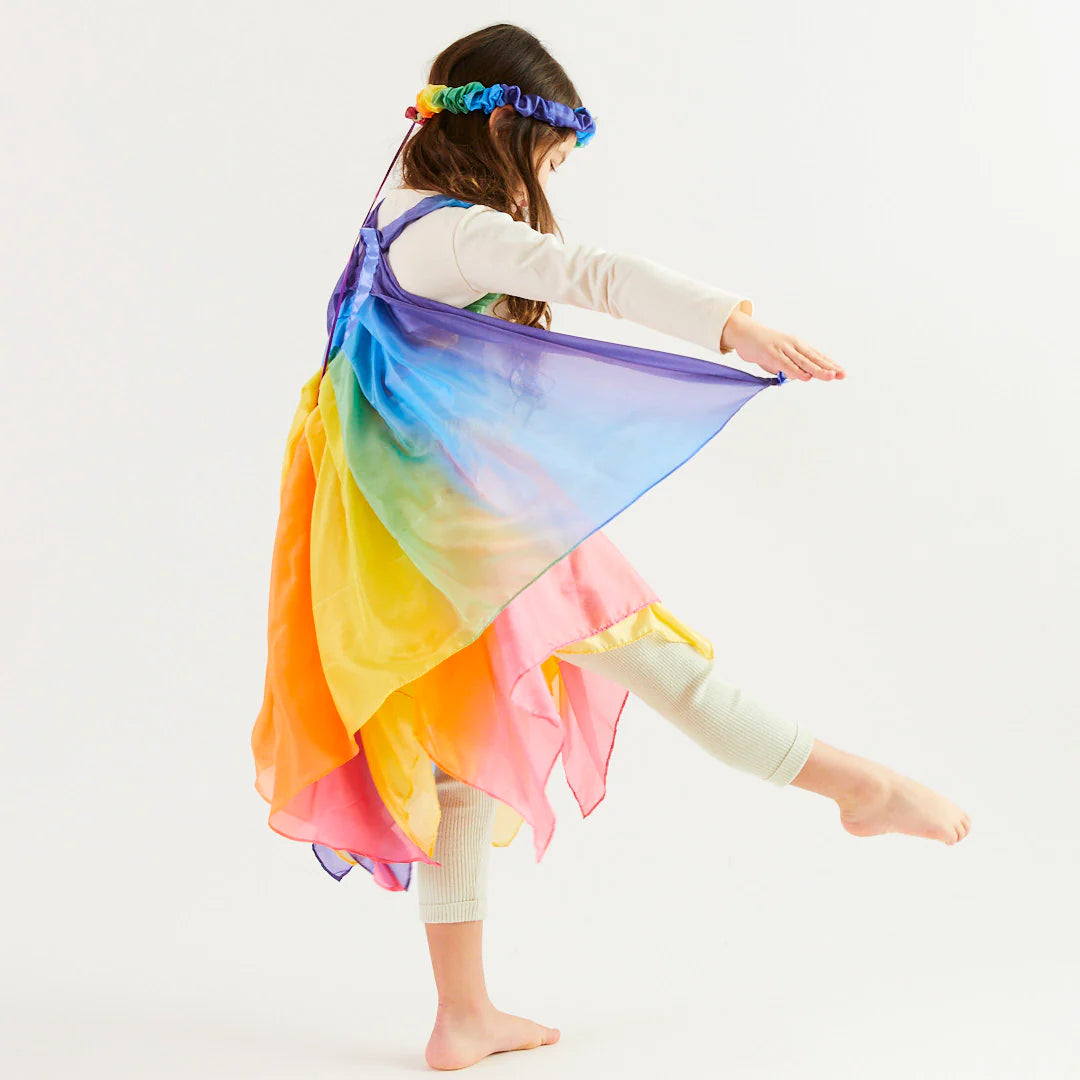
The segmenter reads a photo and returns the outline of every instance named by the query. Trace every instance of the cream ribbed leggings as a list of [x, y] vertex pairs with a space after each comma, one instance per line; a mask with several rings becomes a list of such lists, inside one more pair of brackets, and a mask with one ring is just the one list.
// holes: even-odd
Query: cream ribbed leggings
[[[805, 727], [770, 711], [735, 687], [720, 680], [714, 661], [705, 658], [691, 644], [651, 634], [600, 653], [555, 653], [560, 659], [601, 673], [630, 691], [719, 760], [778, 786], [787, 785], [797, 775], [811, 753], [813, 734]], [[433, 856], [441, 866], [417, 862], [416, 867], [420, 921], [442, 923], [485, 919], [487, 913], [486, 884], [496, 800], [436, 768], [436, 783], [441, 813]]]

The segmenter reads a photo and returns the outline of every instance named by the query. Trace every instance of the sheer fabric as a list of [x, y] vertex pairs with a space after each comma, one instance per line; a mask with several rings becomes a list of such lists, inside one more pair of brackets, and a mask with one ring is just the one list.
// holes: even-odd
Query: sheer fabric
[[584, 816], [602, 800], [616, 728], [628, 692], [604, 677], [553, 656], [554, 650], [609, 648], [653, 630], [712, 654], [712, 644], [676, 620], [603, 532], [602, 526], [696, 453], [758, 392], [785, 379], [754, 376], [710, 361], [526, 327], [403, 291], [383, 256], [396, 235], [425, 212], [462, 201], [434, 195], [378, 230], [370, 213], [330, 301], [326, 367], [304, 383], [286, 442], [279, 519], [272, 560], [264, 701], [251, 736], [258, 792], [270, 805], [268, 825], [285, 837], [310, 842], [323, 868], [337, 879], [360, 864], [387, 890], [407, 889], [413, 861], [431, 862], [439, 816], [433, 766], [491, 794], [499, 803], [492, 843], [508, 845], [526, 820], [540, 861], [556, 824], [544, 790], [557, 758]]

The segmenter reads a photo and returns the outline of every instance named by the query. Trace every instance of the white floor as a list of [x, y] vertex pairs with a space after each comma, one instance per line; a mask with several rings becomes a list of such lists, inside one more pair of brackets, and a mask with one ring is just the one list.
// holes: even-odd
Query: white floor
[[[980, 979], [959, 978], [949, 987], [883, 982], [862, 991], [834, 979], [810, 995], [803, 980], [779, 976], [772, 987], [759, 984], [738, 989], [719, 979], [710, 1000], [685, 1010], [670, 1000], [653, 1008], [643, 999], [607, 1002], [531, 1000], [525, 991], [515, 995], [521, 1009], [562, 1028], [562, 1040], [554, 1046], [490, 1057], [470, 1071], [492, 1076], [580, 1078], [601, 1076], [742, 1077], [817, 1077], [885, 1080], [921, 1078], [1067, 1078], [1077, 1076], [1077, 1054], [1068, 1029], [1073, 1020], [1058, 1001], [1027, 995], [1020, 1011], [1004, 1006], [995, 989]], [[5, 1009], [0, 1074], [13, 1080], [66, 1077], [279, 1079], [374, 1080], [427, 1072], [423, 1050], [429, 1028], [429, 1000], [424, 993], [387, 999], [357, 992], [351, 1016], [342, 1002], [319, 1017], [290, 1018], [286, 1007], [260, 1014], [255, 1001], [140, 999], [134, 987], [130, 997], [116, 990], [79, 999], [29, 996]]]
[[[635, 753], [646, 745], [677, 756], [677, 742], [636, 720], [626, 729], [626, 754], [608, 799], [588, 820], [575, 819], [566, 792], [551, 784], [560, 824], [543, 864], [532, 863], [531, 839], [494, 851], [484, 949], [489, 992], [498, 1007], [562, 1029], [558, 1045], [490, 1057], [472, 1071], [521, 1077], [805, 1078], [809, 1080], [1069, 1080], [1080, 1075], [1077, 929], [1063, 787], [1024, 809], [995, 798], [987, 770], [967, 774], [963, 801], [974, 807], [972, 835], [954, 848], [901, 836], [855, 839], [838, 827], [832, 805], [798, 789], [773, 790], [704, 761], [689, 766], [693, 791], [664, 793], [683, 809], [713, 807], [715, 822], [668, 841], [643, 796], [648, 765]], [[50, 890], [38, 879], [38, 909], [5, 922], [0, 1078], [25, 1080], [77, 1077], [225, 1080], [374, 1080], [431, 1072], [422, 1058], [436, 1002], [424, 935], [412, 895], [384, 893], [358, 868], [338, 884], [322, 872], [309, 850], [267, 832], [244, 856], [219, 846], [188, 852], [171, 867], [146, 848], [145, 876], [106, 896], [107, 873], [58, 875]], [[1035, 828], [1043, 809], [1057, 822], [1058, 839]], [[683, 858], [651, 856], [663, 844]]]

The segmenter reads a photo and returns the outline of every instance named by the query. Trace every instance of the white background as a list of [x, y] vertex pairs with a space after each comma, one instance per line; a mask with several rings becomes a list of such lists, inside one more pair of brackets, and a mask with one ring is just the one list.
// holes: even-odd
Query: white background
[[[4, 1076], [87, 1076], [382, 1078], [421, 1072], [436, 999], [414, 893], [383, 892], [360, 867], [336, 884], [309, 849], [268, 830], [247, 741], [262, 699], [269, 569], [285, 435], [302, 385], [323, 358], [326, 302], [437, 52], [456, 37], [505, 18], [536, 32], [570, 73], [599, 130], [548, 187], [565, 236], [636, 253], [752, 297], [759, 320], [800, 336], [847, 367], [845, 382], [796, 383], [759, 397], [706, 449], [605, 528], [670, 608], [713, 641], [728, 678], [837, 746], [880, 760], [946, 794], [972, 815], [971, 835], [954, 847], [901, 835], [856, 839], [841, 829], [835, 804], [794, 787], [780, 790], [721, 766], [633, 697], [622, 719], [605, 801], [583, 821], [558, 767], [549, 785], [559, 824], [539, 866], [527, 825], [509, 849], [493, 849], [485, 955], [494, 1003], [562, 1029], [558, 1046], [487, 1059], [485, 1075], [890, 1078], [1077, 1076], [1077, 703], [1077, 334], [1078, 175], [1076, 33], [1063, 3], [860, 3], [437, 5], [189, 3], [5, 4], [2, 43], [3, 640], [2, 704]], [[554, 328], [705, 356], [697, 347], [600, 314], [556, 307]]]

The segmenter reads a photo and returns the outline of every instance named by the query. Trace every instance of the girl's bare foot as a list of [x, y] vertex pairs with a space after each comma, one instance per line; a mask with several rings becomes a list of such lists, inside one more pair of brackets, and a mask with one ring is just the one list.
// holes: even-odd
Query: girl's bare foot
[[535, 1048], [557, 1042], [561, 1034], [558, 1029], [546, 1027], [525, 1018], [499, 1011], [491, 1004], [484, 1006], [457, 1007], [439, 1006], [433, 1031], [426, 1048], [425, 1059], [430, 1067], [441, 1070], [453, 1070], [467, 1067], [494, 1053]]
[[791, 784], [833, 798], [840, 810], [841, 825], [851, 834], [862, 837], [896, 832], [939, 841], [951, 846], [964, 838], [970, 830], [970, 817], [954, 803], [923, 785], [875, 761], [843, 751], [815, 738], [809, 758]]
[[965, 837], [970, 829], [970, 817], [948, 799], [912, 779], [875, 762], [868, 762], [864, 782], [856, 786], [851, 793], [836, 798], [842, 826], [851, 834], [862, 837], [895, 832], [941, 841], [947, 845], [955, 844]]

